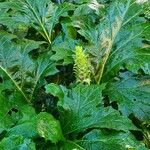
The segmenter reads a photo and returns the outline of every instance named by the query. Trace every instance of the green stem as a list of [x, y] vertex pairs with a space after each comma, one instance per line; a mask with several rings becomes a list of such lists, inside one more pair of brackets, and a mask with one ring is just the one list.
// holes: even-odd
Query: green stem
[[[129, 0], [127, 4], [125, 12], [123, 14], [123, 18], [122, 16], [121, 21], [116, 29], [117, 30], [111, 31], [111, 34], [111, 38], [107, 40], [110, 40], [108, 44], [108, 47], [107, 47], [104, 55], [102, 59], [98, 65], [96, 72], [95, 79], [98, 85], [99, 84], [100, 84], [103, 74], [105, 66], [110, 54], [113, 44], [117, 35], [121, 28], [124, 24], [123, 23], [124, 18], [128, 10], [128, 9], [132, 4], [130, 6], [131, 0]], [[130, 18], [129, 22], [131, 20]], [[114, 34], [112, 34], [113, 33], [114, 31]]]
[[46, 37], [46, 39], [51, 45], [51, 40], [43, 24], [40, 19], [36, 13], [34, 9], [28, 1], [26, 0], [27, 4], [28, 4], [32, 11], [39, 23]]
[[18, 90], [19, 92], [20, 90], [20, 92], [27, 102], [30, 103], [29, 99], [28, 99], [22, 90], [15, 81], [7, 72], [5, 69], [0, 66], [1, 69], [4, 73], [5, 71], [5, 73], [11, 80], [14, 84]]
[[102, 78], [105, 66], [108, 59], [111, 51], [113, 41], [108, 48], [107, 47], [106, 52], [102, 59], [102, 60], [99, 65], [98, 67], [98, 71], [96, 76], [96, 80], [97, 84], [100, 84], [101, 78]]

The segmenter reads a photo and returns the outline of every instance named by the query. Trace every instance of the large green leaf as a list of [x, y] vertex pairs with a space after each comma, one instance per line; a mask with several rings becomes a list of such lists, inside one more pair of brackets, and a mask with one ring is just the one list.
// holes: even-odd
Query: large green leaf
[[148, 77], [138, 79], [127, 74], [128, 75], [124, 74], [126, 75], [123, 75], [123, 79], [120, 80], [109, 84], [107, 89], [106, 92], [109, 96], [111, 101], [117, 101], [118, 105], [119, 105], [119, 109], [123, 114], [127, 116], [133, 113], [135, 116], [143, 121], [148, 121], [149, 123], [150, 117], [150, 78]]
[[16, 89], [20, 91], [20, 92], [27, 101], [31, 100], [35, 90], [40, 82], [39, 83], [39, 79], [43, 85], [44, 81], [44, 76], [52, 74], [56, 71], [55, 67], [51, 60], [49, 58], [48, 54], [44, 55], [46, 54], [41, 55], [36, 59], [32, 59], [32, 56], [30, 56], [30, 52], [35, 49], [39, 48], [40, 44], [44, 43], [42, 42], [37, 42], [28, 40], [22, 41], [18, 43], [14, 43], [9, 40], [12, 36], [4, 33], [0, 35], [0, 72], [2, 75], [3, 71], [5, 75], [9, 77], [10, 81], [16, 86]]
[[[72, 20], [72, 25], [76, 27], [87, 29], [93, 30], [91, 29], [94, 28], [96, 24], [98, 19], [100, 19], [103, 13], [102, 12], [102, 11], [104, 7], [104, 5], [102, 5], [96, 0], [88, 0], [87, 2], [83, 2], [83, 4], [77, 5], [79, 6], [75, 9], [74, 14], [71, 18]], [[82, 29], [78, 31], [80, 32], [78, 33], [81, 33], [81, 35], [86, 36], [84, 37], [90, 41], [92, 41], [91, 36], [92, 35], [89, 35], [85, 30], [85, 33]]]
[[96, 79], [100, 81], [104, 72], [104, 79], [110, 79], [110, 77], [116, 76], [120, 68], [126, 68], [136, 73], [141, 66], [150, 61], [150, 53], [148, 49], [143, 48], [142, 42], [143, 38], [146, 33], [145, 30], [149, 30], [149, 26], [144, 18], [138, 16], [143, 13], [145, 9], [145, 5], [137, 4], [135, 0], [114, 0], [107, 11], [107, 14], [105, 18], [99, 22], [99, 24], [94, 27], [90, 27], [87, 22], [84, 22], [84, 26], [81, 24], [78, 32], [88, 40], [89, 44], [87, 45], [87, 49], [94, 57], [93, 61], [97, 64], [95, 68], [96, 72], [95, 73], [98, 79]]
[[132, 149], [135, 150], [146, 150], [148, 149], [143, 146], [145, 145], [140, 144], [140, 142], [135, 139], [130, 133], [126, 133], [120, 132], [121, 133], [116, 132], [112, 133], [110, 132], [106, 133], [103, 131], [97, 130], [93, 130], [84, 136], [84, 138], [76, 142], [86, 149], [91, 150], [124, 150]]
[[[137, 150], [148, 150], [143, 143], [137, 140], [136, 139], [130, 132], [125, 133], [125, 132], [112, 131], [108, 130], [101, 130], [95, 129], [86, 134], [80, 139], [72, 141], [65, 141], [60, 143], [59, 145], [61, 150], [69, 150], [73, 149], [82, 150], [119, 150], [130, 150], [128, 149]], [[52, 148], [55, 150], [57, 150], [57, 146], [56, 146]]]
[[[1, 32], [0, 37], [0, 80], [1, 78], [0, 87], [0, 107], [1, 105], [0, 114], [0, 133], [5, 130], [7, 131], [10, 127], [14, 126], [16, 123], [21, 121], [30, 120], [35, 114], [34, 108], [30, 106], [27, 102], [31, 102], [31, 100], [36, 89], [44, 84], [44, 77], [51, 74], [55, 72], [55, 66], [50, 60], [48, 55], [40, 55], [42, 56], [36, 59], [32, 59], [32, 57], [30, 54], [31, 51], [38, 48], [40, 44], [44, 43], [42, 42], [37, 42], [33, 41], [25, 40], [21, 42], [12, 42], [11, 39], [15, 39], [15, 36], [11, 35], [7, 33]], [[1, 107], [4, 106], [6, 107]]]
[[[140, 19], [139, 15], [144, 11], [144, 7], [141, 3], [141, 5], [137, 4], [134, 0], [126, 0], [128, 1], [123, 1], [124, 3], [120, 2], [120, 4], [116, 3], [111, 11], [112, 11], [109, 17], [115, 19], [111, 24], [110, 32], [112, 36], [111, 37], [111, 43], [112, 45], [110, 50], [111, 52], [107, 62], [105, 71], [104, 76], [107, 80], [110, 76], [115, 76], [119, 69], [124, 68], [126, 68], [131, 71], [135, 73], [137, 73], [137, 72], [141, 66], [150, 61], [150, 53], [149, 49], [143, 48], [142, 40], [143, 40], [144, 35], [144, 31], [148, 29], [150, 25], [146, 24], [143, 24], [147, 21], [143, 18], [141, 17]], [[118, 12], [115, 16], [114, 12]]]
[[[1, 105], [0, 114], [0, 133], [5, 130], [7, 131], [18, 122], [19, 122], [21, 118], [21, 120], [22, 122], [26, 120], [30, 120], [35, 114], [35, 112], [33, 108], [25, 101], [23, 96], [21, 92], [20, 94], [20, 91], [16, 90], [16, 87], [12, 82], [8, 76], [6, 76], [6, 74], [2, 72], [0, 77], [2, 78], [2, 83], [0, 83], [0, 107]], [[3, 107], [4, 106], [6, 107]]]
[[[87, 85], [78, 85], [78, 86], [72, 89], [73, 90], [62, 89], [64, 92], [64, 96], [63, 100], [62, 97], [58, 103], [58, 106], [63, 108], [64, 109], [60, 109], [60, 113], [61, 117], [60, 120], [62, 127], [63, 131], [65, 134], [82, 132], [83, 131], [89, 128], [95, 127], [104, 128], [108, 128], [117, 130], [121, 130], [128, 131], [126, 130], [131, 129], [135, 130], [136, 129], [132, 124], [130, 120], [125, 117], [121, 116], [118, 112], [109, 107], [105, 108], [103, 106], [99, 106], [97, 105], [102, 105], [102, 95], [101, 93], [104, 88], [104, 84], [103, 86], [95, 85], [85, 86]], [[51, 92], [51, 88], [50, 90], [48, 90], [49, 86], [50, 88], [52, 87], [48, 85], [46, 86], [47, 92]], [[60, 93], [61, 91], [58, 92], [58, 96], [60, 99]]]
[[32, 138], [30, 139], [35, 138], [39, 137], [38, 136], [36, 121], [36, 120], [32, 118], [35, 118], [35, 116], [31, 116], [34, 117], [29, 119], [31, 120], [27, 120], [22, 123], [19, 124], [19, 123], [14, 126], [14, 127], [9, 129], [7, 135], [11, 137], [13, 135], [17, 135], [21, 136], [25, 138]]
[[[61, 150], [69, 150], [73, 149], [82, 150], [119, 150], [127, 150], [131, 149], [132, 150], [147, 150], [149, 149], [145, 147], [144, 143], [137, 140], [136, 139], [130, 132], [125, 133], [125, 132], [112, 131], [108, 130], [101, 130], [95, 129], [86, 134], [80, 139], [73, 141], [65, 141], [60, 143], [59, 146]], [[55, 145], [52, 149], [56, 150], [59, 149]]]
[[7, 135], [10, 137], [14, 135], [16, 135], [21, 136], [25, 138], [29, 138], [33, 139], [39, 137], [41, 137], [45, 139], [45, 140], [49, 140], [53, 143], [55, 143], [61, 140], [64, 140], [61, 129], [59, 121], [56, 120], [52, 115], [45, 112], [42, 112], [37, 115], [32, 115], [32, 118], [30, 118], [27, 120], [22, 120], [22, 119], [13, 127], [9, 129]]
[[62, 63], [63, 65], [67, 65], [68, 64], [73, 63], [73, 52], [75, 48], [75, 46], [77, 42], [74, 40], [70, 38], [68, 39], [63, 40], [65, 41], [60, 40], [58, 36], [58, 39], [55, 40], [54, 42], [55, 42], [52, 48], [52, 51], [55, 53], [51, 56], [51, 60], [56, 61], [61, 64]]
[[36, 150], [35, 145], [32, 141], [31, 139], [23, 138], [22, 136], [18, 136], [14, 135], [13, 136], [5, 138], [0, 142], [0, 149], [3, 150], [9, 150], [7, 149], [12, 150], [24, 150], [22, 149], [27, 150]]
[[61, 35], [60, 33], [59, 36], [56, 37], [53, 43], [52, 48], [53, 53], [54, 53], [51, 58], [54, 61], [56, 61], [61, 64], [62, 63], [63, 65], [67, 65], [68, 64], [73, 63], [73, 57], [72, 57], [74, 53], [73, 53], [75, 49], [75, 46], [80, 42], [70, 37], [70, 36], [74, 36], [72, 35], [76, 34], [76, 31], [72, 26], [71, 27], [69, 22], [67, 26], [66, 24], [68, 23], [61, 23], [62, 27]]
[[[10, 2], [6, 2], [1, 4], [0, 6], [2, 7], [11, 8], [12, 11], [7, 13], [11, 13], [11, 17], [9, 19], [12, 20], [12, 24], [11, 22], [9, 23], [13, 25], [13, 23], [20, 25], [18, 24], [25, 24], [34, 28], [45, 38], [48, 43], [51, 43], [52, 38], [51, 35], [53, 31], [53, 29], [58, 22], [60, 16], [66, 16], [68, 15], [67, 11], [73, 9], [73, 5], [72, 5], [69, 3], [65, 3], [60, 5], [56, 5], [54, 4], [49, 0], [20, 0], [16, 1], [14, 0], [10, 0]], [[7, 25], [5, 19], [3, 19], [1, 23], [5, 25]], [[6, 18], [8, 21], [8, 17]]]

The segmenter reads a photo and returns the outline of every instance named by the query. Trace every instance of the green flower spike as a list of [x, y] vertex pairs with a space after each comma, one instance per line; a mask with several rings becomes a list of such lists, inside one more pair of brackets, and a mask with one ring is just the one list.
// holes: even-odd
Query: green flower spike
[[85, 53], [82, 48], [81, 46], [76, 46], [75, 51], [75, 55], [74, 60], [75, 64], [74, 65], [74, 69], [76, 77], [76, 81], [79, 83], [85, 83], [90, 84], [91, 80], [90, 78], [91, 72], [90, 61], [88, 59], [88, 55], [86, 54]]

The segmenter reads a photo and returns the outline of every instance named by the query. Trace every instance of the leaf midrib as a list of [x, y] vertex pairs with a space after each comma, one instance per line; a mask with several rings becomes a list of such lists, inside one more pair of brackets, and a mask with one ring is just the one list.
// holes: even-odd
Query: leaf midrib
[[20, 92], [27, 102], [30, 103], [29, 99], [27, 98], [25, 94], [22, 90], [18, 85], [16, 82], [7, 71], [8, 70], [4, 69], [1, 65], [0, 68], [11, 80], [14, 84], [15, 86], [18, 90], [19, 92], [20, 90]]

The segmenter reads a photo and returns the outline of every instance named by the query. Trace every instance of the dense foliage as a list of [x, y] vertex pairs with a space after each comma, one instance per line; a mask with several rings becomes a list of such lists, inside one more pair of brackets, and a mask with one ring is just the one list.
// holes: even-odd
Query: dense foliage
[[150, 42], [150, 25], [149, 21], [150, 17], [150, 2], [140, 2], [133, 0], [72, 0], [68, 1], [62, 0], [1, 0], [0, 3], [0, 150], [101, 150], [146, 150], [150, 148]]

